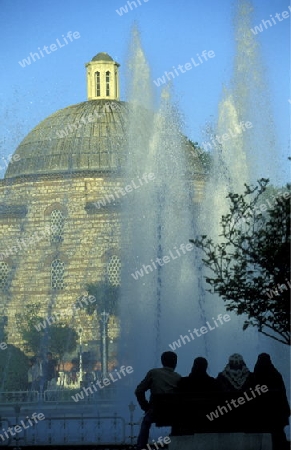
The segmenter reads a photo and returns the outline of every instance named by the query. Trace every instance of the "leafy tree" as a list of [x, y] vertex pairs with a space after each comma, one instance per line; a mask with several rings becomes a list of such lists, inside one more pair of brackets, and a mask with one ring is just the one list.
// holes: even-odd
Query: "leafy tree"
[[[118, 300], [120, 291], [120, 287], [112, 284], [107, 281], [102, 281], [100, 282], [87, 284], [86, 288], [88, 293], [96, 298], [96, 302], [90, 303], [86, 306], [87, 313], [91, 315], [95, 312], [100, 316], [104, 310], [110, 315], [117, 315], [118, 309]], [[104, 360], [104, 367], [102, 361], [102, 366], [103, 374], [107, 372], [106, 362]], [[101, 353], [104, 357], [104, 343], [100, 342], [101, 348]], [[105, 353], [108, 353], [108, 348], [106, 348]]]
[[92, 315], [96, 311], [100, 313], [105, 310], [107, 312], [111, 315], [116, 315], [118, 308], [118, 299], [120, 291], [120, 287], [105, 281], [95, 283], [91, 283], [86, 285], [86, 289], [88, 293], [96, 298], [96, 302], [90, 303], [86, 306], [86, 310], [88, 314]]
[[245, 185], [245, 192], [241, 195], [231, 193], [227, 196], [230, 200], [230, 212], [221, 218], [222, 231], [221, 240], [215, 243], [205, 235], [190, 241], [203, 251], [204, 256], [203, 261], [213, 275], [205, 277], [207, 282], [211, 287], [210, 292], [217, 292], [224, 299], [227, 311], [235, 311], [238, 315], [247, 314], [243, 327], [244, 331], [248, 326], [257, 327], [259, 332], [286, 345], [290, 345], [290, 198], [290, 185], [287, 185], [283, 192], [277, 193], [277, 197], [271, 202], [267, 190], [269, 179], [260, 179], [255, 187]]
[[30, 353], [37, 354], [40, 350], [40, 345], [43, 341], [44, 337], [44, 330], [39, 331], [34, 327], [44, 320], [40, 315], [38, 315], [40, 308], [40, 303], [32, 303], [27, 305], [26, 304], [24, 311], [20, 314], [16, 314], [16, 321], [18, 329], [22, 337], [24, 344], [25, 351]]
[[8, 335], [6, 327], [8, 322], [8, 317], [6, 316], [2, 316], [0, 319], [0, 342], [6, 342], [8, 338]]
[[28, 368], [28, 358], [21, 350], [10, 344], [8, 344], [6, 350], [0, 350], [0, 381], [1, 379], [0, 388], [1, 391], [13, 391], [26, 390], [28, 378], [27, 374]]
[[76, 349], [78, 336], [76, 331], [65, 324], [61, 322], [51, 325], [47, 324], [45, 329], [38, 330], [37, 325], [44, 322], [45, 319], [37, 314], [40, 308], [40, 304], [32, 303], [27, 305], [23, 313], [16, 316], [17, 320], [18, 328], [22, 336], [25, 346], [26, 351], [36, 354], [45, 350], [49, 350], [57, 356], [61, 361], [66, 352], [70, 353]]
[[59, 324], [54, 324], [49, 327], [48, 347], [50, 351], [58, 357], [59, 361], [63, 361], [65, 353], [71, 353], [76, 350], [78, 339], [78, 333], [73, 329], [66, 325], [62, 323], [57, 323]]

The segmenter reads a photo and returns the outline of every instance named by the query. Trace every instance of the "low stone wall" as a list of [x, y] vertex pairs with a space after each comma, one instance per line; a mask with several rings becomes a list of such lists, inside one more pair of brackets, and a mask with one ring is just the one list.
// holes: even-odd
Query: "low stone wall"
[[199, 433], [189, 436], [172, 436], [169, 446], [169, 450], [262, 450], [272, 450], [272, 441], [271, 434], [263, 433]]

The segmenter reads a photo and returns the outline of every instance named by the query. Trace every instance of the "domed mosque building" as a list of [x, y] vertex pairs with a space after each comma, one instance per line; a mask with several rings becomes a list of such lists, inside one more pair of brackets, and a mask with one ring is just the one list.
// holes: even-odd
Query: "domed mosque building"
[[[0, 181], [1, 200], [0, 205], [1, 234], [0, 263], [1, 316], [8, 335], [8, 342], [23, 349], [22, 337], [16, 322], [23, 315], [29, 304], [39, 304], [38, 315], [45, 318], [57, 312], [69, 324], [74, 319], [74, 329], [83, 328], [83, 342], [89, 346], [100, 341], [100, 321], [96, 314], [90, 316], [80, 309], [77, 317], [73, 318], [73, 306], [83, 293], [88, 283], [96, 283], [105, 280], [115, 286], [120, 284], [120, 202], [111, 195], [117, 188], [124, 185], [122, 175], [126, 157], [127, 125], [130, 104], [119, 100], [119, 89], [118, 64], [107, 53], [99, 53], [86, 65], [88, 100], [59, 110], [41, 122], [21, 142], [10, 161], [4, 179]], [[190, 152], [195, 174], [193, 179], [195, 194], [193, 201], [200, 203], [205, 177], [205, 172], [193, 145]], [[118, 318], [111, 316], [108, 325], [108, 336], [110, 341], [109, 358], [114, 357], [114, 344], [118, 338], [119, 329]], [[102, 208], [96, 206], [99, 200], [110, 199]], [[140, 133], [145, 133], [140, 120]]]

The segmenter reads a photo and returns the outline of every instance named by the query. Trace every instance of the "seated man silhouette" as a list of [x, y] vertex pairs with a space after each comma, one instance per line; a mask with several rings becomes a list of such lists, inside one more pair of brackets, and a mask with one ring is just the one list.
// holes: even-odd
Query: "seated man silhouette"
[[[138, 402], [141, 408], [145, 413], [142, 421], [139, 435], [137, 441], [137, 450], [141, 450], [145, 448], [148, 442], [150, 428], [154, 420], [152, 399], [155, 394], [171, 394], [175, 392], [177, 384], [181, 377], [175, 370], [177, 363], [177, 357], [176, 353], [169, 351], [162, 353], [161, 358], [162, 368], [155, 368], [150, 370], [145, 377], [137, 387], [135, 393]], [[150, 397], [149, 402], [146, 398], [145, 393], [150, 389]]]

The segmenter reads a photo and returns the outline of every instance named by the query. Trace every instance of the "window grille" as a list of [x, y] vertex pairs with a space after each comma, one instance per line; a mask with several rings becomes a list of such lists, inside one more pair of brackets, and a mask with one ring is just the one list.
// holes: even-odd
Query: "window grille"
[[63, 241], [64, 222], [64, 218], [63, 213], [59, 210], [53, 210], [51, 213], [51, 242], [54, 243], [59, 243]]
[[121, 263], [119, 257], [115, 255], [113, 255], [110, 259], [110, 260], [107, 267], [107, 272], [109, 281], [112, 285], [116, 286], [120, 285], [121, 279]]
[[9, 268], [7, 263], [3, 261], [1, 261], [0, 264], [0, 288], [4, 289], [7, 288], [8, 284], [8, 280]]
[[52, 289], [58, 290], [62, 290], [64, 287], [64, 264], [61, 260], [57, 259], [56, 259], [52, 261], [51, 266], [51, 285]]

